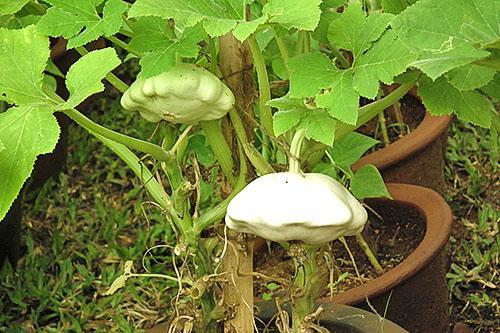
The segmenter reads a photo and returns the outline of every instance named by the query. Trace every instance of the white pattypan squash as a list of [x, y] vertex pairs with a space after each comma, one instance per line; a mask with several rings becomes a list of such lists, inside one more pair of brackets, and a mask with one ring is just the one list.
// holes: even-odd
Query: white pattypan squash
[[142, 117], [151, 122], [157, 122], [163, 119], [172, 123], [192, 124], [197, 122], [218, 119], [224, 116], [234, 105], [235, 101], [233, 93], [221, 80], [209, 71], [191, 64], [178, 64], [168, 72], [146, 79], [137, 79], [124, 94], [121, 99], [121, 104], [125, 110], [138, 111]]
[[311, 244], [323, 244], [343, 236], [354, 235], [362, 231], [363, 227], [367, 220], [367, 212], [357, 199], [344, 187], [340, 183], [328, 176], [316, 173], [303, 174], [292, 172], [281, 172], [268, 174], [258, 178], [248, 185], [229, 203], [225, 220], [228, 227], [237, 231], [255, 234], [265, 239], [279, 242], [283, 241], [298, 240]]

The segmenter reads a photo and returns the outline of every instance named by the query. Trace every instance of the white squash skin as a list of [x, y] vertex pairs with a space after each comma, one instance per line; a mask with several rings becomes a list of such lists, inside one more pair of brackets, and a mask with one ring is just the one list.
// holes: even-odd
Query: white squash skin
[[240, 232], [252, 233], [266, 239], [279, 242], [294, 240], [299, 240], [309, 244], [323, 244], [343, 236], [350, 236], [361, 232], [367, 219], [367, 213], [365, 209], [349, 191], [331, 177], [316, 173], [302, 174], [286, 172], [265, 175], [256, 179], [248, 185], [229, 203], [225, 220], [228, 227]]
[[163, 119], [172, 123], [192, 124], [197, 122], [218, 119], [224, 116], [234, 105], [235, 101], [234, 96], [228, 87], [214, 75], [208, 71], [192, 64], [178, 64], [168, 72], [146, 79], [137, 79], [123, 95], [121, 99], [121, 104], [124, 109], [131, 111], [138, 111], [142, 117], [151, 122], [157, 122]]

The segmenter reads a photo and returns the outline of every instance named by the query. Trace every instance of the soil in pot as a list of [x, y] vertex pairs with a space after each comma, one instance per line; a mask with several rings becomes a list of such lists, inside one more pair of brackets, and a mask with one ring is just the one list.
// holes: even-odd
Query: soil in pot
[[[378, 259], [385, 271], [391, 269], [404, 260], [409, 254], [413, 252], [425, 235], [425, 219], [415, 207], [407, 206], [402, 208], [398, 202], [389, 202], [387, 206], [376, 210], [376, 214], [369, 210], [369, 221], [366, 226], [367, 232], [363, 233], [365, 238], [377, 255]], [[360, 274], [361, 280], [357, 275], [354, 267], [344, 246], [339, 242], [333, 242], [331, 255], [336, 259], [337, 273], [348, 273], [347, 277], [333, 290], [334, 294], [359, 286], [365, 282], [376, 278], [379, 274], [375, 271], [362, 250], [353, 237], [347, 237], [347, 242], [356, 260], [356, 266]], [[269, 247], [262, 247], [256, 252], [254, 261], [255, 270], [264, 275], [286, 279], [293, 275], [294, 269], [294, 264], [287, 251], [277, 243], [271, 243]], [[266, 284], [261, 283], [257, 278], [255, 285], [254, 294], [261, 296], [269, 291]], [[324, 296], [328, 297], [330, 290], [325, 290]]]
[[[449, 237], [452, 218], [450, 209], [441, 196], [431, 190], [416, 186], [401, 184], [388, 184], [389, 191], [396, 200], [369, 200], [368, 204], [383, 218], [385, 224], [394, 226], [392, 237], [386, 237], [386, 243], [379, 243], [378, 253], [381, 254], [388, 249], [400, 249], [402, 253], [379, 255], [379, 260], [387, 266], [382, 276], [371, 275], [373, 279], [368, 278], [371, 268], [358, 259], [365, 256], [355, 254], [357, 263], [361, 270], [362, 279], [356, 279], [349, 259], [333, 251], [337, 259], [336, 264], [341, 266], [340, 271], [350, 271], [353, 278], [336, 286], [333, 299], [334, 303], [347, 304], [369, 309], [373, 306], [379, 313], [387, 313], [387, 318], [412, 332], [448, 332], [448, 299], [446, 283], [446, 252], [444, 248]], [[426, 225], [421, 231], [409, 229], [407, 234], [426, 232], [422, 241], [412, 246], [405, 245], [393, 246], [400, 239], [405, 244], [405, 231], [401, 229], [405, 226], [402, 221], [407, 221], [411, 224]], [[275, 260], [270, 266], [276, 267], [273, 271], [265, 271], [266, 276], [281, 272], [282, 267], [290, 267]], [[263, 253], [256, 261], [256, 270], [260, 270], [267, 258], [272, 258], [273, 254]], [[267, 282], [256, 289], [260, 292], [268, 292]], [[377, 227], [374, 220], [375, 234], [385, 232]], [[324, 297], [320, 302], [331, 303], [331, 297]], [[397, 258], [397, 262], [392, 262], [390, 258]], [[271, 294], [280, 292], [274, 289]], [[369, 298], [370, 304], [364, 301]], [[345, 291], [338, 293], [339, 289]]]

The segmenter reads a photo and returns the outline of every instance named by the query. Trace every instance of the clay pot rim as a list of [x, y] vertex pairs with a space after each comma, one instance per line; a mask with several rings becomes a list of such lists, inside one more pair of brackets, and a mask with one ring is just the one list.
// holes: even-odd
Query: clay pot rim
[[407, 158], [423, 149], [438, 138], [448, 127], [454, 117], [452, 115], [436, 116], [431, 115], [426, 109], [424, 118], [415, 130], [392, 143], [388, 146], [365, 156], [352, 165], [354, 171], [368, 164], [372, 164], [381, 169], [389, 167]]
[[[355, 304], [364, 301], [366, 297], [370, 298], [381, 294], [391, 289], [412, 276], [425, 267], [425, 265], [441, 252], [447, 243], [451, 231], [452, 217], [452, 213], [450, 208], [443, 198], [437, 193], [429, 189], [415, 185], [405, 184], [390, 183], [386, 185], [394, 200], [408, 206], [412, 206], [419, 210], [425, 219], [426, 223], [426, 231], [423, 240], [412, 253], [397, 266], [378, 277], [360, 286], [345, 291], [333, 297], [333, 302], [343, 304]], [[330, 297], [326, 297], [319, 300], [320, 303], [329, 303], [332, 301]], [[388, 200], [386, 199], [373, 199], [376, 200]]]

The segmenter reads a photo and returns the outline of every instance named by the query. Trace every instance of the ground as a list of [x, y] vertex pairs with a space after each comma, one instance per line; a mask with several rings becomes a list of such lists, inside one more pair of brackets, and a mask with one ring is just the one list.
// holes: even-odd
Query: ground
[[[149, 248], [167, 243], [173, 239], [160, 212], [147, 203], [148, 197], [135, 178], [111, 152], [78, 127], [72, 127], [70, 133], [70, 147], [66, 170], [59, 178], [46, 183], [40, 191], [27, 195], [23, 228], [25, 251], [16, 271], [7, 265], [0, 273], [0, 332], [134, 332], [166, 318], [165, 308], [169, 306], [169, 282], [159, 279], [143, 278], [130, 280], [124, 289], [112, 296], [102, 295], [121, 272], [125, 260], [133, 260], [136, 267], [140, 267], [143, 256]], [[499, 291], [495, 283], [499, 278], [499, 177], [496, 150], [491, 137], [486, 130], [477, 130], [456, 121], [451, 128], [446, 169], [448, 188], [446, 198], [455, 214], [455, 226], [450, 242], [451, 262], [448, 276], [452, 319], [470, 324], [478, 332], [495, 332], [499, 326]], [[132, 114], [127, 114], [108, 98], [100, 98], [92, 103], [89, 115], [104, 124], [129, 134], [147, 138], [153, 133], [155, 127]], [[162, 246], [153, 250], [154, 260], [148, 254], [144, 258], [144, 265], [153, 272], [161, 272], [166, 252]]]

